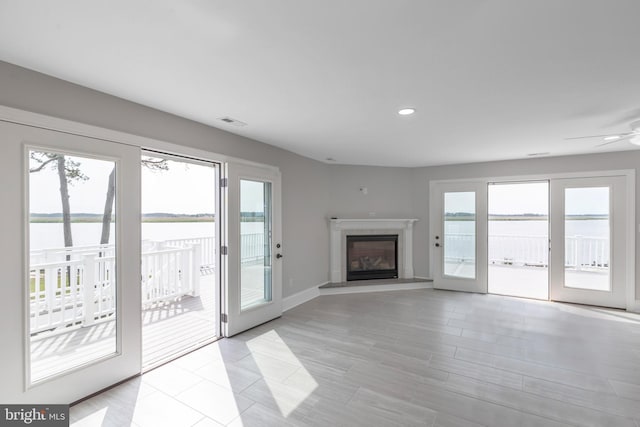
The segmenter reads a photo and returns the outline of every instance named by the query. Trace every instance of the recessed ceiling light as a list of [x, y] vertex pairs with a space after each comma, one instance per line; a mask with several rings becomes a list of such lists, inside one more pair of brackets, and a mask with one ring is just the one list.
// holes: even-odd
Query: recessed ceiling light
[[416, 110], [413, 108], [403, 108], [398, 111], [398, 114], [403, 116], [408, 115], [414, 114]]
[[604, 140], [607, 141], [613, 141], [617, 140], [621, 138], [621, 136], [617, 135], [612, 135], [610, 136], [604, 137]]

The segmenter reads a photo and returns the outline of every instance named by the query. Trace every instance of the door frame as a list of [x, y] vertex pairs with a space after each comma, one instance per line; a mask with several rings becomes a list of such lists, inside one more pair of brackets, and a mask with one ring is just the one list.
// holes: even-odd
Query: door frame
[[490, 176], [461, 179], [439, 179], [429, 180], [429, 228], [428, 243], [429, 277], [434, 278], [435, 254], [435, 249], [432, 244], [435, 238], [434, 223], [437, 217], [437, 207], [434, 198], [436, 191], [436, 186], [442, 183], [452, 183], [475, 182], [487, 185], [491, 182], [497, 183], [519, 181], [517, 182], [563, 179], [601, 177], [624, 176], [626, 185], [625, 198], [626, 219], [625, 224], [625, 235], [634, 237], [626, 239], [625, 245], [626, 267], [625, 271], [626, 297], [626, 311], [640, 311], [640, 302], [636, 304], [636, 292], [635, 285], [636, 270], [635, 265], [637, 232], [635, 224], [636, 202], [636, 186], [635, 182], [636, 174], [636, 169], [620, 169], [618, 170], [586, 170], [578, 172], [518, 175], [500, 176]]

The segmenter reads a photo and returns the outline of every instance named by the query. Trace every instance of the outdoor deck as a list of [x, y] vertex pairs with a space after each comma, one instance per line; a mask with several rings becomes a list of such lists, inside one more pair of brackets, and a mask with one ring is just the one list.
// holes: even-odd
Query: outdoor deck
[[[144, 310], [142, 314], [143, 366], [149, 366], [162, 361], [173, 354], [193, 348], [202, 342], [215, 338], [215, 327], [216, 299], [213, 274], [201, 277], [200, 297], [185, 296], [171, 302], [157, 303]], [[116, 348], [115, 333], [115, 321], [111, 320], [86, 327], [82, 327], [54, 335], [39, 334], [32, 339], [31, 347], [32, 357], [32, 379], [45, 378], [53, 374], [90, 362], [95, 359], [113, 354]]]
[[[158, 364], [179, 353], [183, 353], [215, 338], [217, 294], [215, 296], [215, 277], [212, 269], [204, 269], [200, 281], [200, 293], [198, 297], [184, 296], [172, 301], [155, 303], [142, 311], [142, 355], [143, 367], [148, 367]], [[116, 348], [115, 331], [115, 321], [111, 320], [97, 323], [91, 326], [70, 329], [69, 331], [55, 334], [40, 333], [33, 338], [31, 343], [32, 361], [32, 380], [38, 380], [113, 354]], [[241, 296], [243, 301], [256, 301], [263, 297], [262, 281], [261, 276], [263, 271], [260, 265], [249, 266], [243, 270], [246, 274]]]

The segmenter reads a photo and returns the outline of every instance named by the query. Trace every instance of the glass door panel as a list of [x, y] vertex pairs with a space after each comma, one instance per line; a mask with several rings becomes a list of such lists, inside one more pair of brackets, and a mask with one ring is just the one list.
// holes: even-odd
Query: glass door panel
[[115, 246], [117, 237], [115, 232], [116, 162], [74, 155], [61, 151], [29, 150], [29, 234], [30, 238], [29, 295], [31, 381], [35, 382], [116, 353], [117, 285]]
[[566, 188], [564, 198], [565, 202], [564, 221], [565, 238], [564, 285], [571, 288], [607, 291], [611, 290], [610, 275], [610, 187]]
[[476, 205], [475, 192], [444, 192], [444, 244], [443, 248], [444, 254], [444, 274], [448, 276], [474, 279], [476, 275]]
[[241, 235], [240, 242], [241, 264], [240, 278], [241, 288], [241, 309], [243, 310], [272, 300], [272, 259], [271, 255], [272, 235], [271, 183], [242, 179], [240, 183], [240, 198], [241, 202], [240, 215]]

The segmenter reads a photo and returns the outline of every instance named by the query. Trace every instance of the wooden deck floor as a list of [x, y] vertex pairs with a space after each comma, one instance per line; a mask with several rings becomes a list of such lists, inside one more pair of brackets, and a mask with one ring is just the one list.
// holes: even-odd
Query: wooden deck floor
[[[217, 297], [214, 293], [214, 275], [209, 275], [201, 277], [201, 293], [199, 297], [184, 297], [179, 300], [156, 305], [143, 310], [142, 324], [143, 366], [149, 366], [162, 362], [175, 354], [186, 351], [215, 338], [216, 314]], [[40, 334], [31, 340], [32, 366], [31, 373], [32, 381], [42, 379], [115, 353], [116, 349], [116, 322], [111, 320], [88, 327], [72, 329], [67, 332], [53, 335]]]

